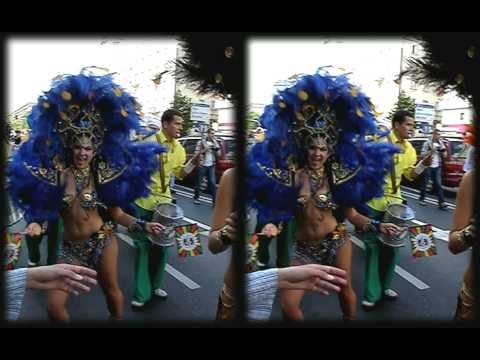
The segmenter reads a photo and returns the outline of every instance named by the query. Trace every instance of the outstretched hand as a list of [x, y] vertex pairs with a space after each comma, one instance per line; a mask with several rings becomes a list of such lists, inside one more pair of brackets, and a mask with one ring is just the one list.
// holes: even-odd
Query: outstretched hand
[[329, 291], [340, 292], [342, 286], [347, 285], [347, 275], [345, 271], [341, 269], [333, 267], [315, 264], [310, 264], [308, 265], [296, 266], [278, 269], [279, 273], [278, 287], [282, 289], [308, 290], [317, 292], [324, 295], [329, 295]]
[[56, 265], [36, 267], [27, 269], [27, 287], [32, 289], [49, 290], [60, 290], [77, 295], [81, 292], [89, 292], [91, 287], [97, 285], [96, 277], [97, 273], [93, 270], [85, 267], [67, 264], [56, 264]]

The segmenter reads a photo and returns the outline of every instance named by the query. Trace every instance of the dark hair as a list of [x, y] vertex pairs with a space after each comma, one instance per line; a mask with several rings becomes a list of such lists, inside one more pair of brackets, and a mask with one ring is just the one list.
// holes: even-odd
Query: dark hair
[[170, 123], [173, 119], [175, 115], [176, 116], [182, 117], [182, 115], [178, 110], [174, 109], [168, 109], [162, 114], [161, 121], [162, 123], [166, 122]]
[[411, 112], [405, 111], [406, 110], [401, 110], [396, 112], [395, 112], [392, 118], [392, 126], [393, 128], [396, 122], [397, 124], [397, 122], [401, 124], [405, 121], [406, 117], [410, 117], [412, 118], [414, 117]]

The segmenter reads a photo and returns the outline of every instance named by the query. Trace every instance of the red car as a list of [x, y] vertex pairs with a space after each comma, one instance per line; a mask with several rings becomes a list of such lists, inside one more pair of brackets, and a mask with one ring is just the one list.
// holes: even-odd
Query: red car
[[[442, 135], [442, 140], [446, 143], [448, 152], [448, 157], [442, 160], [442, 185], [446, 187], [457, 188], [459, 185], [464, 173], [463, 167], [466, 157], [468, 146], [464, 141], [463, 137], [459, 135]], [[417, 161], [421, 160], [423, 157], [421, 153], [423, 145], [430, 137], [425, 137], [415, 137], [409, 140], [416, 150], [417, 154]], [[416, 183], [418, 183], [417, 179]]]
[[[224, 171], [235, 166], [235, 161], [236, 157], [235, 150], [235, 137], [222, 135], [215, 136], [220, 143], [220, 154], [217, 158], [216, 165], [216, 178], [217, 184]], [[177, 139], [182, 145], [185, 149], [187, 157], [187, 161], [193, 157], [195, 152], [196, 146], [198, 142], [202, 138], [199, 136], [190, 136]], [[184, 180], [188, 183], [194, 184], [195, 175], [195, 171]]]

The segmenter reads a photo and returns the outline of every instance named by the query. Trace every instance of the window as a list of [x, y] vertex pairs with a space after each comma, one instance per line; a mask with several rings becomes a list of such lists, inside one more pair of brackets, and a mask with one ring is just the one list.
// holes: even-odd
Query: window
[[453, 140], [450, 141], [451, 147], [451, 155], [454, 156], [466, 156], [466, 151], [467, 147], [463, 142], [459, 140], [457, 140], [451, 141]]

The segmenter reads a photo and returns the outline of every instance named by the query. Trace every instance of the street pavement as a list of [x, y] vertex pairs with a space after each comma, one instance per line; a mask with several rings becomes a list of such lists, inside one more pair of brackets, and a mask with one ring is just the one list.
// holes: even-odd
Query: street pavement
[[[438, 209], [436, 198], [430, 194], [427, 198], [428, 205], [424, 207], [419, 205], [418, 198], [418, 191], [412, 188], [402, 187], [402, 192], [409, 205], [416, 212], [416, 219], [410, 225], [432, 224], [434, 228], [434, 236], [436, 240], [438, 255], [424, 258], [414, 258], [411, 254], [411, 248], [409, 244], [401, 248], [395, 276], [392, 285], [393, 289], [398, 292], [399, 296], [395, 301], [383, 301], [373, 310], [365, 312], [360, 304], [362, 299], [363, 291], [365, 264], [363, 244], [351, 225], [347, 226], [353, 243], [352, 268], [352, 283], [358, 299], [357, 310], [357, 320], [389, 323], [393, 321], [425, 321], [430, 322], [451, 320], [455, 312], [457, 295], [460, 287], [464, 272], [471, 255], [471, 251], [456, 255], [451, 254], [448, 249], [448, 232], [452, 222], [453, 210], [455, 206], [455, 194], [447, 193], [448, 210], [444, 211]], [[340, 320], [342, 317], [337, 296], [333, 295], [327, 297], [309, 293], [304, 298], [302, 305], [306, 320]], [[283, 319], [277, 296], [274, 305], [274, 309], [271, 319], [276, 320]], [[275, 262], [275, 244], [271, 244], [271, 263]]]
[[[439, 254], [433, 257], [416, 259], [412, 257], [410, 245], [401, 248], [397, 271], [392, 286], [399, 294], [399, 298], [394, 302], [383, 301], [373, 311], [365, 312], [360, 305], [363, 289], [364, 263], [363, 244], [355, 233], [351, 224], [347, 226], [353, 243], [352, 268], [353, 286], [358, 298], [357, 319], [379, 322], [387, 322], [407, 320], [419, 320], [423, 321], [450, 320], [454, 313], [457, 296], [464, 270], [470, 257], [470, 251], [453, 256], [448, 250], [448, 232], [452, 222], [452, 213], [455, 206], [455, 194], [447, 193], [447, 202], [450, 206], [445, 212], [437, 209], [435, 197], [427, 197], [428, 206], [423, 207], [418, 204], [418, 191], [412, 188], [402, 187], [402, 192], [409, 205], [416, 213], [415, 224], [433, 224]], [[126, 231], [120, 227], [118, 231], [119, 243], [119, 282], [125, 297], [125, 320], [140, 324], [159, 321], [209, 321], [215, 317], [219, 291], [223, 283], [223, 275], [229, 261], [230, 251], [216, 255], [211, 254], [207, 247], [207, 236], [213, 208], [209, 196], [202, 195], [200, 205], [194, 205], [192, 199], [193, 190], [176, 184], [176, 192], [177, 203], [184, 209], [186, 222], [194, 222], [200, 225], [203, 254], [197, 257], [181, 258], [177, 256], [174, 248], [170, 248], [170, 255], [163, 287], [170, 296], [164, 300], [155, 298], [141, 311], [133, 311], [129, 304], [133, 293], [135, 253], [132, 240]], [[91, 293], [69, 298], [68, 307], [72, 321], [107, 321], [108, 311], [100, 288], [96, 287]], [[341, 313], [336, 295], [326, 297], [310, 293], [305, 296], [302, 306], [306, 320], [341, 320]], [[44, 291], [27, 291], [20, 321], [47, 321]], [[277, 296], [274, 305], [271, 320], [283, 320]], [[27, 248], [23, 245], [19, 267], [27, 266]], [[270, 266], [275, 263], [275, 242], [271, 242]], [[42, 243], [42, 263], [46, 262], [46, 238]], [[11, 228], [11, 231], [22, 231], [25, 225], [23, 221]]]
[[[184, 210], [186, 222], [198, 223], [203, 251], [202, 255], [195, 257], [180, 258], [176, 253], [176, 249], [171, 247], [163, 288], [168, 292], [169, 296], [164, 300], [156, 297], [141, 311], [134, 310], [129, 306], [133, 294], [135, 253], [132, 240], [125, 229], [120, 227], [118, 231], [119, 255], [118, 267], [119, 283], [125, 298], [125, 320], [140, 323], [162, 321], [208, 321], [215, 318], [218, 296], [223, 284], [223, 276], [230, 257], [230, 250], [218, 255], [211, 254], [207, 247], [207, 237], [213, 209], [209, 197], [201, 196], [201, 205], [194, 205], [192, 198], [193, 190], [177, 186], [177, 202]], [[109, 316], [101, 288], [97, 286], [90, 293], [77, 296], [70, 296], [67, 307], [73, 321], [106, 321]], [[48, 320], [46, 312], [46, 297], [44, 292], [29, 290], [26, 294], [23, 307], [19, 321], [26, 321], [31, 322]], [[27, 247], [23, 244], [21, 258], [17, 267], [27, 267]], [[41, 244], [42, 258], [41, 263], [46, 264], [46, 237]], [[12, 231], [23, 231], [25, 224], [23, 221], [13, 226]]]

